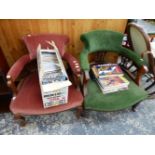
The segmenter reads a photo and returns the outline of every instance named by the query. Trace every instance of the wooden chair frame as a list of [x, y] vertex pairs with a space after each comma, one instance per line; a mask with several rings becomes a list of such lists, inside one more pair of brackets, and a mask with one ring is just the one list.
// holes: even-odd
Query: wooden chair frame
[[[129, 23], [127, 26], [127, 31], [128, 41], [131, 49], [134, 51], [134, 49], [132, 39], [130, 34], [130, 30], [132, 30], [129, 28], [133, 27], [139, 31], [143, 37], [145, 41], [147, 50], [146, 51], [142, 51], [141, 54], [142, 59], [145, 56], [143, 55], [147, 55], [149, 63], [149, 67], [148, 65], [149, 70], [147, 74], [145, 75], [149, 77], [147, 78], [146, 82], [147, 82], [151, 79], [153, 79], [153, 81], [150, 85], [145, 88], [147, 90], [148, 90], [153, 86], [155, 85], [155, 58], [154, 60], [153, 55], [151, 51], [151, 47], [150, 42], [152, 39], [149, 39], [149, 37], [145, 31], [138, 25], [134, 23]], [[152, 92], [150, 95], [154, 94], [155, 92]], [[128, 64], [128, 61], [126, 61], [126, 64]], [[129, 70], [132, 66], [131, 64], [130, 68], [128, 68]], [[151, 74], [153, 75], [150, 75]]]

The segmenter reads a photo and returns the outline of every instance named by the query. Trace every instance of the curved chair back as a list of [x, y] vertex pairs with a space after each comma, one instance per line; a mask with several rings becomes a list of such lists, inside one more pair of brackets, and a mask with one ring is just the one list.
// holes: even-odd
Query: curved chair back
[[151, 64], [150, 64], [153, 60], [153, 54], [151, 53], [147, 54], [147, 52], [151, 52], [151, 48], [149, 36], [145, 32], [141, 27], [134, 23], [129, 23], [127, 27], [128, 39], [130, 45], [132, 50], [136, 52], [137, 52], [141, 57], [143, 53], [143, 58], [149, 68], [152, 68]]
[[[89, 32], [88, 32], [81, 35], [81, 39], [85, 45], [83, 50], [80, 55], [81, 65], [82, 69], [84, 70], [88, 70], [90, 69], [90, 65], [88, 59], [88, 55], [91, 53], [99, 51], [104, 51], [102, 52], [109, 51], [114, 52], [123, 56], [127, 57], [135, 62], [137, 61], [137, 59], [139, 60], [139, 56], [134, 52], [126, 48], [122, 47], [123, 34], [118, 32], [107, 30], [97, 30]], [[142, 59], [140, 60], [142, 61], [138, 61], [137, 65], [140, 66], [143, 64], [143, 60]]]
[[41, 47], [44, 48], [51, 48], [51, 46], [45, 41], [51, 41], [53, 40], [58, 48], [61, 55], [62, 56], [64, 55], [65, 51], [65, 45], [69, 42], [69, 38], [65, 35], [53, 34], [36, 34], [34, 35], [27, 35], [23, 37], [23, 39], [29, 52], [30, 56], [31, 59], [35, 59], [36, 57], [37, 52], [36, 51], [39, 43], [40, 45], [41, 43]]

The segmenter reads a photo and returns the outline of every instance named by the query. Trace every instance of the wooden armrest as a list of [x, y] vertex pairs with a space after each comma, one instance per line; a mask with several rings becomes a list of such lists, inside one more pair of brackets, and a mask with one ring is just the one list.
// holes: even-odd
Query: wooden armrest
[[143, 66], [137, 70], [137, 75], [135, 81], [137, 85], [140, 85], [140, 80], [141, 80], [143, 75], [148, 72], [148, 68], [145, 66]]
[[137, 72], [135, 76], [130, 70], [129, 70], [121, 66], [122, 70], [126, 73], [127, 73], [128, 76], [138, 85], [140, 85], [140, 81], [141, 81], [143, 75], [148, 72], [148, 70], [147, 66], [144, 65], [139, 68], [137, 68], [136, 72]]
[[13, 93], [13, 98], [16, 97], [17, 93], [18, 93], [17, 88], [10, 75], [8, 75], [6, 76], [7, 80], [7, 84], [10, 89], [11, 87], [11, 89]]
[[82, 86], [81, 84], [81, 89], [83, 96], [86, 96], [87, 92], [87, 84], [90, 78], [89, 73], [90, 72], [86, 70], [84, 71], [83, 72], [83, 73], [81, 77], [81, 82]]

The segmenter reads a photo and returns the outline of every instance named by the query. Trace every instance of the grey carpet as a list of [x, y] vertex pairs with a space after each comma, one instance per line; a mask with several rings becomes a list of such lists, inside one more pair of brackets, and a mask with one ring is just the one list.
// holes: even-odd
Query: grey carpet
[[30, 116], [26, 117], [28, 122], [26, 127], [20, 127], [17, 122], [14, 121], [11, 113], [0, 114], [0, 134], [4, 134], [8, 135], [13, 134], [24, 134], [38, 135], [42, 134], [63, 135], [116, 135], [125, 135], [123, 134], [132, 135], [151, 135], [155, 134], [155, 99], [149, 99], [151, 100], [146, 100], [142, 102], [137, 108], [137, 112], [132, 112], [130, 108], [125, 110], [114, 112], [102, 112], [90, 111], [86, 111], [86, 117], [84, 118], [77, 119], [75, 115], [75, 110], [72, 110], [55, 114], [40, 116]]

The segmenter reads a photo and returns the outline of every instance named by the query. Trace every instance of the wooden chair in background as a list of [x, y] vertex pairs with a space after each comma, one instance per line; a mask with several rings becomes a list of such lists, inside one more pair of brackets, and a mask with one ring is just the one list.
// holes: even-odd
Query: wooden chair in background
[[[153, 86], [155, 86], [155, 42], [152, 42], [152, 38], [150, 38], [148, 34], [144, 31], [144, 29], [137, 24], [135, 23], [129, 23], [127, 26], [127, 36], [130, 49], [131, 49], [144, 59], [145, 63], [147, 66], [149, 70], [150, 71], [146, 74], [147, 78], [147, 82], [151, 80], [152, 82], [152, 83], [144, 89], [148, 90]], [[155, 92], [151, 92], [150, 94], [154, 94]]]

